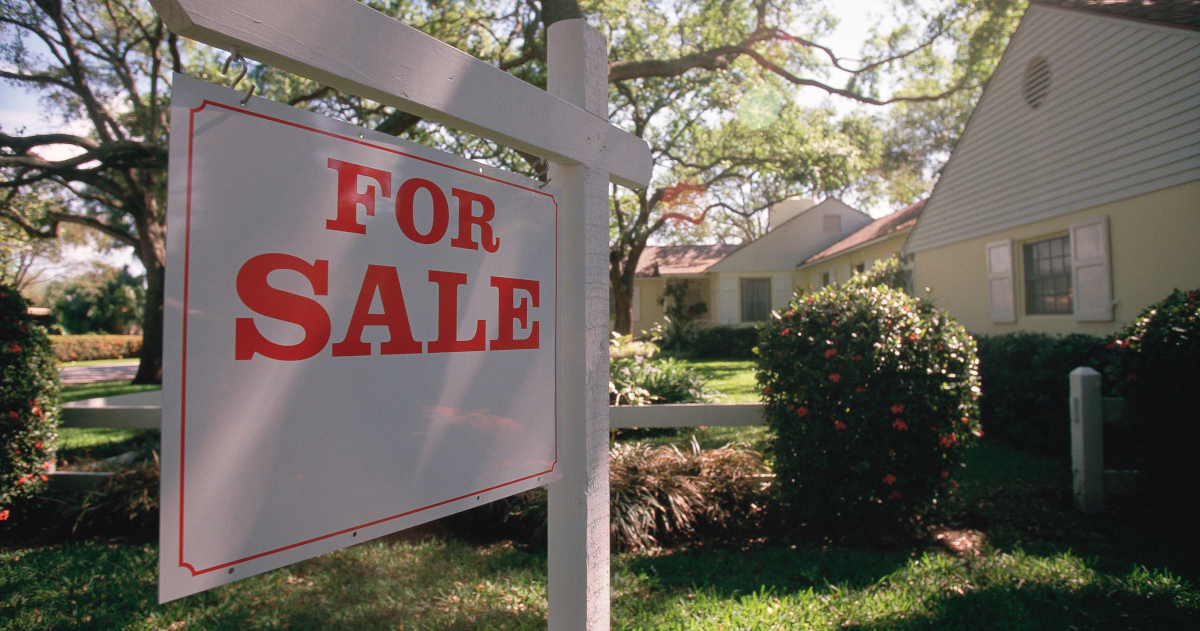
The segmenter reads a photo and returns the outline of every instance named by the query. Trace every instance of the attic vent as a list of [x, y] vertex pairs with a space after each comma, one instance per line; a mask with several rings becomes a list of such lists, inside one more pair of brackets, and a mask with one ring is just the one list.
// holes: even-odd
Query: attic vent
[[839, 234], [842, 230], [841, 215], [823, 215], [823, 231], [827, 234]]
[[1026, 67], [1023, 84], [1023, 91], [1026, 102], [1035, 109], [1044, 101], [1048, 94], [1051, 80], [1051, 71], [1048, 62], [1042, 57], [1035, 57]]

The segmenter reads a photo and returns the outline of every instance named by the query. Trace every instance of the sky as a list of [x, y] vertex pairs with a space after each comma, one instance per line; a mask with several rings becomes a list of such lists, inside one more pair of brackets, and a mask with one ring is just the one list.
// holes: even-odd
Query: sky
[[[884, 0], [834, 0], [828, 4], [840, 19], [837, 30], [825, 43], [841, 56], [852, 56], [857, 53], [870, 27], [876, 23], [885, 15], [888, 2]], [[0, 128], [7, 134], [24, 127], [27, 133], [48, 133], [62, 131], [64, 126], [60, 120], [48, 120], [39, 107], [38, 98], [0, 80]], [[139, 263], [132, 257], [131, 250], [126, 249], [99, 258], [103, 261], [116, 266], [129, 265], [132, 273], [139, 274], [143, 271]], [[828, 96], [823, 92], [812, 88], [798, 91], [795, 98], [804, 105], [818, 105]], [[99, 254], [86, 248], [73, 248], [64, 253], [68, 259], [84, 261], [96, 259]], [[874, 217], [886, 213], [888, 209], [873, 208], [868, 210]], [[834, 85], [843, 83], [845, 79], [831, 78]]]

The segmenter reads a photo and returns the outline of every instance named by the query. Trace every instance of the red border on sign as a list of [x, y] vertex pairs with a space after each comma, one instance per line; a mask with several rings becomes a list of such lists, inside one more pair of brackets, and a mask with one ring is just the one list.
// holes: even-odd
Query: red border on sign
[[184, 561], [185, 509], [187, 388], [187, 361], [191, 224], [192, 202], [193, 146], [195, 135], [195, 116], [209, 105], [235, 113], [254, 117], [417, 160], [550, 198], [555, 208], [556, 227], [555, 244], [556, 259], [555, 274], [555, 312], [557, 320], [558, 300], [558, 243], [557, 228], [558, 206], [554, 196], [546, 192], [411, 154], [394, 148], [254, 112], [204, 99], [199, 106], [190, 110], [187, 167], [187, 191], [183, 281], [183, 305], [180, 398], [180, 443], [178, 565], [189, 570], [193, 576], [204, 574], [306, 545], [448, 504], [554, 472], [557, 465], [557, 372], [557, 322], [555, 328], [555, 413], [554, 418], [555, 456], [550, 469], [422, 507], [267, 551], [199, 570]]

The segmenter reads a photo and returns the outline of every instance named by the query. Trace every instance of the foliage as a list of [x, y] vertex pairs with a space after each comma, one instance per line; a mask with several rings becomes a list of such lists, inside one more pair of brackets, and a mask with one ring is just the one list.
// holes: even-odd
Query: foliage
[[878, 261], [869, 269], [855, 275], [846, 282], [847, 286], [862, 287], [884, 286], [895, 290], [908, 291], [909, 273], [904, 267], [904, 263], [898, 258], [893, 256], [886, 259]]
[[1116, 379], [1120, 392], [1125, 399], [1125, 422], [1147, 451], [1146, 468], [1152, 479], [1151, 486], [1161, 499], [1160, 505], [1178, 519], [1190, 521], [1191, 511], [1185, 498], [1190, 497], [1200, 470], [1194, 449], [1200, 442], [1200, 417], [1197, 413], [1195, 396], [1200, 390], [1200, 289], [1182, 291], [1177, 290], [1160, 302], [1149, 307], [1117, 337], [1113, 344], [1117, 351]]
[[611, 497], [610, 508], [610, 528], [612, 544], [616, 549], [638, 549], [663, 546], [706, 538], [726, 537], [735, 532], [745, 535], [760, 517], [767, 498], [763, 477], [769, 471], [758, 452], [729, 445], [714, 450], [702, 450], [694, 440], [689, 451], [673, 445], [654, 447], [641, 443], [616, 443], [610, 450], [609, 484]]
[[972, 437], [980, 435], [977, 401], [979, 390], [975, 344], [962, 327], [928, 303], [887, 287], [835, 286], [796, 299], [760, 328], [758, 378], [766, 405], [764, 415], [775, 441], [772, 449], [778, 490], [793, 527], [810, 526], [821, 532], [866, 532], [891, 527], [928, 509], [956, 469]]
[[714, 395], [707, 390], [703, 377], [690, 369], [687, 364], [674, 358], [660, 359], [648, 359], [639, 355], [610, 359], [610, 381], [609, 385], [610, 405], [627, 404], [639, 405], [649, 403], [692, 403], [710, 401]]
[[664, 283], [663, 295], [658, 298], [658, 304], [665, 306], [663, 322], [655, 324], [651, 336], [656, 345], [664, 351], [678, 351], [687, 349], [696, 333], [696, 320], [708, 311], [706, 303], [701, 301], [689, 303], [688, 298], [691, 280], [669, 280]]
[[90, 272], [70, 278], [59, 286], [60, 295], [54, 307], [64, 328], [71, 333], [104, 333], [117, 335], [126, 333], [142, 324], [145, 301], [145, 291], [142, 278], [132, 276], [126, 268], [118, 269], [114, 267], [97, 263]]
[[983, 426], [990, 437], [1021, 450], [1066, 460], [1070, 455], [1069, 373], [1076, 368], [1086, 366], [1103, 371], [1109, 355], [1102, 339], [1084, 334], [1056, 336], [1039, 333], [1019, 332], [1005, 335], [981, 336], [977, 339], [982, 393], [979, 402]]
[[14, 502], [37, 492], [46, 480], [46, 471], [53, 465], [58, 409], [59, 378], [50, 344], [42, 327], [35, 324], [26, 312], [27, 304], [16, 290], [0, 283], [0, 521], [8, 519]]
[[60, 336], [49, 336], [58, 362], [90, 361], [95, 360], [132, 358], [140, 357], [142, 337], [135, 335], [64, 335]]
[[752, 359], [754, 355], [753, 350], [758, 340], [758, 330], [752, 327], [734, 327], [722, 325], [699, 330], [693, 335], [688, 349], [691, 357], [698, 359]]

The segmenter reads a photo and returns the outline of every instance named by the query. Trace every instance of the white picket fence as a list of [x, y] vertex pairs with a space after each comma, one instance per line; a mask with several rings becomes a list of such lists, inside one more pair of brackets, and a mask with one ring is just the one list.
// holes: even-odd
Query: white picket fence
[[[1087, 514], [1103, 511], [1105, 495], [1134, 492], [1140, 476], [1138, 472], [1105, 470], [1103, 459], [1103, 423], [1119, 419], [1123, 408], [1123, 399], [1101, 396], [1100, 374], [1092, 368], [1078, 368], [1070, 373], [1071, 452], [1074, 493], [1077, 506]], [[762, 425], [762, 403], [739, 403], [735, 404], [676, 404], [641, 406], [609, 406], [610, 428], [726, 427]], [[152, 391], [111, 397], [72, 402], [63, 405], [61, 425], [66, 427], [161, 428], [161, 392]], [[85, 481], [101, 478], [104, 474], [60, 474]]]

